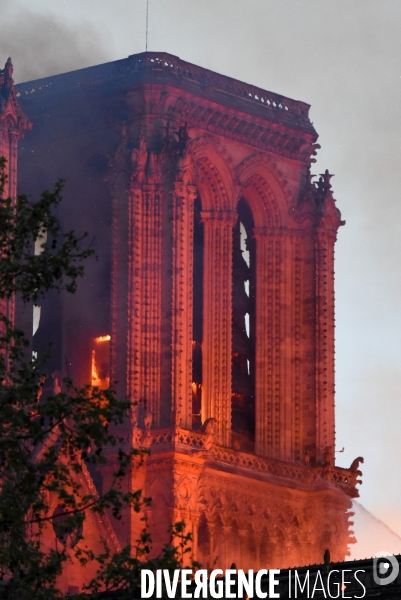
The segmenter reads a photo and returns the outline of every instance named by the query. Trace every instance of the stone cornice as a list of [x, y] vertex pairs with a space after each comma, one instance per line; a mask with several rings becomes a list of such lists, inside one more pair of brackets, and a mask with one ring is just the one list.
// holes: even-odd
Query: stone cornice
[[57, 105], [63, 104], [71, 110], [71, 93], [74, 99], [73, 105], [78, 106], [80, 98], [87, 99], [87, 93], [98, 94], [105, 98], [150, 87], [156, 95], [167, 88], [171, 97], [166, 106], [166, 118], [183, 120], [184, 115], [190, 127], [194, 127], [244, 143], [264, 151], [271, 152], [306, 163], [311, 163], [310, 157], [314, 152], [317, 135], [308, 117], [309, 105], [261, 89], [251, 85], [191, 64], [165, 53], [142, 53], [125, 59], [18, 85], [24, 105], [32, 94], [37, 102], [46, 97], [46, 101], [51, 102], [50, 98], [57, 99]]
[[230, 105], [269, 120], [286, 123], [290, 126], [316, 134], [308, 116], [310, 105], [260, 88], [187, 62], [171, 54], [160, 52], [148, 52], [129, 56], [128, 58], [24, 83], [19, 86], [21, 94], [27, 95], [44, 91], [48, 92], [73, 89], [80, 85], [88, 87], [92, 84], [115, 80], [127, 85], [146, 82], [171, 84], [194, 93], [194, 88], [204, 95], [225, 105]]
[[266, 119], [266, 114], [264, 120], [257, 115], [240, 110], [228, 110], [226, 105], [217, 106], [208, 102], [209, 99], [191, 99], [180, 96], [168, 108], [166, 117], [172, 120], [176, 119], [181, 121], [184, 114], [190, 128], [197, 128], [250, 146], [262, 151], [280, 155], [289, 159], [298, 160], [308, 165], [315, 160], [311, 158], [320, 146], [315, 143], [317, 136], [315, 132], [299, 131], [290, 127], [285, 123], [279, 125], [274, 121]]
[[358, 497], [358, 491], [356, 487], [358, 474], [350, 470], [335, 466], [326, 467], [322, 466], [308, 467], [302, 464], [294, 462], [290, 463], [270, 457], [265, 457], [237, 451], [214, 443], [206, 434], [178, 428], [149, 431], [151, 435], [150, 449], [153, 459], [163, 454], [179, 453], [200, 456], [205, 460], [205, 467], [230, 472], [234, 469], [236, 473], [258, 479], [265, 480], [300, 489], [323, 489], [332, 485], [341, 488], [349, 497]]

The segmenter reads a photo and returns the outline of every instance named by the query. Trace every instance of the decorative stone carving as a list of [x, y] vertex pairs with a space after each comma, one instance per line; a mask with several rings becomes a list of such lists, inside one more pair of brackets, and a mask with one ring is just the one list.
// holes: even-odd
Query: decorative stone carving
[[203, 425], [202, 430], [206, 435], [204, 442], [204, 446], [206, 451], [210, 450], [215, 441], [215, 437], [218, 430], [217, 423], [216, 419], [212, 418], [208, 418]]

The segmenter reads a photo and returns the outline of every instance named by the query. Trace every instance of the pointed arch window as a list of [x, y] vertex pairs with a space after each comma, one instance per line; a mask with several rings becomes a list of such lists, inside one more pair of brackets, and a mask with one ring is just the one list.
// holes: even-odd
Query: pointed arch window
[[237, 207], [238, 219], [233, 232], [233, 262], [232, 283], [233, 287], [232, 308], [232, 387], [231, 402], [232, 444], [234, 448], [250, 452], [254, 451], [255, 429], [255, 274], [255, 245], [252, 235], [254, 224], [252, 213], [246, 201], [241, 199]]
[[201, 219], [201, 200], [197, 198], [194, 204], [194, 225], [193, 248], [193, 326], [192, 353], [192, 426], [195, 430], [201, 428], [201, 409], [202, 387], [202, 348], [203, 326], [203, 270], [204, 238], [203, 225]]

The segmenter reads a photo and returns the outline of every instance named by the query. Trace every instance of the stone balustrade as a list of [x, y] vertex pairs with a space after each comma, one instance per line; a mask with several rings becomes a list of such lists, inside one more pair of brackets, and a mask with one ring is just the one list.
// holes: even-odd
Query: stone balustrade
[[248, 453], [242, 452], [213, 443], [208, 443], [208, 436], [204, 433], [176, 428], [151, 431], [151, 440], [150, 449], [152, 454], [174, 450], [186, 453], [201, 453], [207, 461], [215, 462], [228, 467], [237, 469], [242, 472], [247, 471], [282, 480], [288, 485], [298, 486], [309, 485], [316, 488], [325, 481], [329, 482], [340, 488], [350, 497], [358, 497], [357, 483], [358, 473], [347, 469], [335, 466], [326, 466], [318, 465], [309, 467], [298, 462], [286, 462], [270, 457], [264, 457]]

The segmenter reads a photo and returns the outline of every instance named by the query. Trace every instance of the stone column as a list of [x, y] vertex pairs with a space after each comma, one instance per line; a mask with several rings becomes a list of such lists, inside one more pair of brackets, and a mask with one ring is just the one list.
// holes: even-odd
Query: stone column
[[336, 233], [320, 226], [316, 230], [315, 244], [316, 268], [315, 280], [316, 284], [316, 438], [316, 460], [322, 460], [325, 448], [330, 447], [334, 453], [335, 438], [334, 421], [334, 246], [336, 238]]
[[255, 382], [256, 402], [256, 410], [255, 453], [265, 456], [275, 456], [280, 457], [281, 437], [281, 425], [283, 408], [282, 403], [282, 374], [281, 331], [282, 312], [281, 307], [281, 262], [282, 246], [279, 232], [272, 229], [262, 228], [255, 228], [253, 233], [256, 241], [256, 372]]
[[196, 561], [198, 557], [198, 529], [200, 517], [200, 513], [196, 511], [192, 511], [191, 513], [192, 535], [192, 557], [194, 561]]
[[17, 161], [18, 141], [22, 134], [17, 130], [14, 129], [9, 132], [9, 153], [8, 176], [8, 194], [14, 199], [16, 198], [17, 190]]
[[134, 181], [129, 188], [130, 222], [129, 232], [128, 315], [128, 388], [130, 399], [134, 401], [147, 400], [147, 411], [152, 413], [154, 426], [159, 425], [160, 409], [160, 372], [161, 320], [161, 235], [162, 187], [158, 184], [140, 184]]
[[261, 538], [261, 534], [258, 532], [253, 531], [255, 532], [253, 534], [255, 546], [255, 565], [254, 569], [255, 571], [265, 567], [262, 565], [260, 565], [260, 554]]
[[237, 214], [233, 212], [226, 213], [210, 211], [201, 213], [202, 220], [204, 225], [204, 272], [202, 366], [203, 374], [202, 399], [202, 421], [214, 417], [217, 421], [217, 442], [229, 447], [231, 439], [231, 359], [232, 337], [232, 231], [237, 219]]
[[214, 552], [216, 532], [216, 524], [211, 520], [207, 519], [207, 524], [209, 535], [209, 564], [207, 565], [209, 569], [211, 569], [213, 565], [214, 558]]
[[[238, 568], [245, 570], [247, 570], [249, 566], [248, 543], [247, 545], [248, 537], [249, 533], [247, 529], [239, 529], [238, 534], [239, 532], [240, 550], [240, 561], [239, 565], [237, 564]], [[253, 569], [253, 566], [249, 567]]]
[[232, 561], [230, 559], [230, 549], [229, 540], [231, 536], [232, 528], [230, 525], [223, 525], [224, 544], [223, 542], [224, 552], [223, 569], [229, 569], [230, 566]]
[[4, 157], [6, 159], [5, 172], [7, 178], [4, 184], [3, 193], [3, 197], [6, 198], [10, 196], [9, 189], [9, 174], [10, 152], [9, 133], [8, 129], [8, 125], [6, 121], [0, 121], [0, 157]]
[[[152, 522], [152, 506], [145, 506], [139, 513], [129, 507], [124, 510], [129, 514], [130, 530], [130, 544], [134, 548], [145, 526]], [[129, 491], [134, 493], [138, 490], [146, 490], [146, 484], [148, 456], [147, 454], [141, 456], [137, 456], [133, 458], [131, 467], [129, 471]], [[131, 437], [131, 445], [136, 448], [140, 445], [140, 441], [143, 437], [142, 432], [135, 428]], [[142, 520], [145, 515], [147, 521], [146, 523]]]
[[291, 379], [291, 396], [292, 400], [291, 421], [292, 432], [291, 433], [291, 458], [299, 461], [303, 459], [302, 440], [302, 417], [301, 408], [302, 386], [303, 382], [301, 365], [304, 350], [302, 342], [303, 327], [302, 316], [302, 304], [301, 300], [303, 283], [302, 278], [302, 243], [304, 238], [304, 234], [294, 234], [292, 237], [292, 296], [291, 309], [292, 313], [291, 317], [292, 331], [291, 368], [292, 372]]
[[268, 540], [268, 558], [269, 562], [266, 568], [270, 569], [275, 568], [281, 568], [281, 564], [283, 556], [282, 547], [281, 543], [280, 536], [276, 534], [270, 534]]
[[188, 429], [192, 429], [192, 336], [193, 300], [193, 203], [196, 196], [196, 187], [179, 182], [174, 182], [172, 192], [173, 217], [172, 276], [172, 402], [175, 425]]

